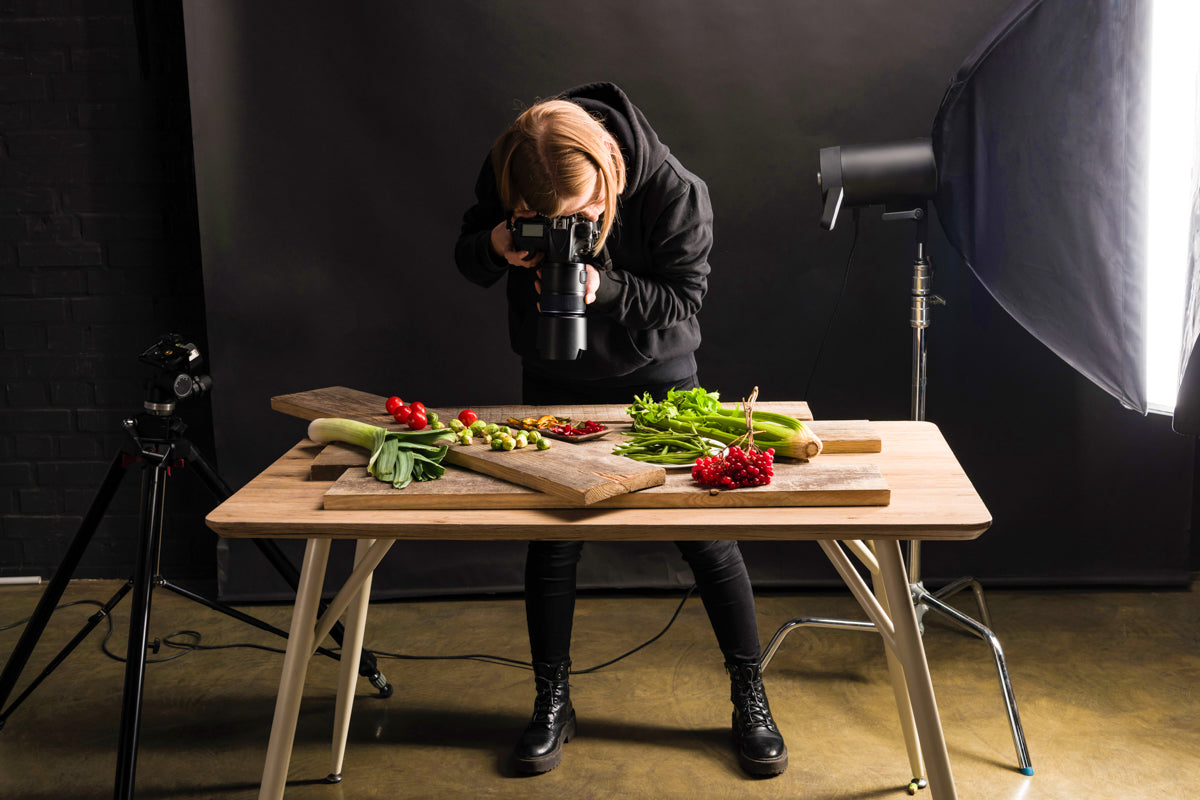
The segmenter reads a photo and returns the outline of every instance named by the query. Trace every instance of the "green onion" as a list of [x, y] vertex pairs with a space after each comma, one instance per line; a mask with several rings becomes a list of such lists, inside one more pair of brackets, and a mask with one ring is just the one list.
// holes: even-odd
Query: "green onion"
[[399, 489], [406, 487], [414, 480], [421, 481], [437, 479], [446, 472], [441, 463], [455, 437], [450, 429], [410, 431], [389, 431], [380, 427], [344, 418], [320, 418], [309, 422], [308, 439], [323, 444], [336, 441], [360, 447], [371, 453], [366, 470], [372, 476]]

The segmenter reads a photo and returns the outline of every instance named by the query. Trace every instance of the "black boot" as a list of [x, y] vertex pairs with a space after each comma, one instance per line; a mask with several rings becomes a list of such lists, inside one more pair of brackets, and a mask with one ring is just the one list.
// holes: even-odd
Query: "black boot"
[[576, 715], [570, 699], [568, 678], [570, 661], [556, 664], [537, 662], [533, 663], [537, 693], [533, 716], [514, 749], [515, 768], [519, 773], [532, 774], [547, 772], [560, 764], [562, 759], [562, 745], [576, 736]]
[[776, 775], [786, 771], [788, 759], [786, 745], [772, 717], [765, 692], [760, 668], [757, 663], [744, 664], [725, 664], [731, 679], [731, 698], [734, 708], [732, 716], [733, 737], [738, 751], [739, 762], [744, 771], [753, 775]]

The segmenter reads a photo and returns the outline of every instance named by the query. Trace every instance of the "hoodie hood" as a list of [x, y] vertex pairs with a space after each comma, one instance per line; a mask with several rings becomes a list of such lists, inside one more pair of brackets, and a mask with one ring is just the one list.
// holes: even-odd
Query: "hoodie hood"
[[627, 179], [626, 196], [636, 194], [646, 181], [665, 161], [670, 151], [661, 141], [642, 113], [618, 86], [610, 82], [597, 82], [580, 86], [564, 92], [560, 97], [576, 103], [589, 112], [600, 117], [606, 129], [616, 138], [626, 163]]

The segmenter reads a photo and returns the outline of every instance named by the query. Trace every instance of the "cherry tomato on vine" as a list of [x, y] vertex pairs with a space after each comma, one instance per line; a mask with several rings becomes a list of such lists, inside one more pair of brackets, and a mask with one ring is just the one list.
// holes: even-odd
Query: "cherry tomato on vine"
[[410, 413], [407, 419], [407, 423], [411, 429], [416, 430], [423, 429], [427, 423], [427, 419], [426, 412], [410, 406]]
[[392, 396], [387, 399], [385, 406], [387, 413], [394, 414], [398, 408], [404, 405], [402, 399], [396, 396]]
[[465, 409], [458, 414], [458, 419], [463, 425], [468, 426], [478, 420], [478, 415], [472, 409]]
[[406, 423], [410, 417], [411, 409], [409, 406], [400, 405], [392, 414], [393, 418], [399, 423]]

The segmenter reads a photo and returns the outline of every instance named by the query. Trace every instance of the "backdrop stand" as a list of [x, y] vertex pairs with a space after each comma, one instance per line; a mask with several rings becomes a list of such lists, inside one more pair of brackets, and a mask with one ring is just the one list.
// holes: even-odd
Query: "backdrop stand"
[[[972, 577], [959, 578], [933, 593], [925, 587], [921, 575], [921, 541], [907, 542], [908, 577], [919, 627], [924, 632], [923, 618], [926, 611], [936, 611], [955, 624], [982, 639], [991, 649], [1000, 683], [1021, 774], [1034, 774], [1007, 667], [1000, 642], [991, 629], [991, 619], [980, 583]], [[944, 304], [944, 299], [932, 294], [932, 267], [926, 255], [927, 226], [927, 205], [922, 203], [913, 208], [885, 211], [882, 217], [885, 221], [914, 221], [916, 227], [915, 256], [913, 267], [911, 296], [912, 364], [911, 420], [924, 422], [927, 379], [927, 352], [926, 331], [930, 323], [930, 307]], [[783, 624], [773, 636], [761, 660], [761, 668], [765, 670], [784, 638], [798, 627], [817, 627], [847, 630], [876, 631], [873, 622], [805, 617], [797, 617]], [[974, 593], [982, 621], [977, 620], [947, 604], [944, 600], [968, 588]], [[925, 783], [918, 774], [909, 787], [911, 793]], [[914, 766], [920, 762], [919, 754], [910, 753], [910, 761]]]

